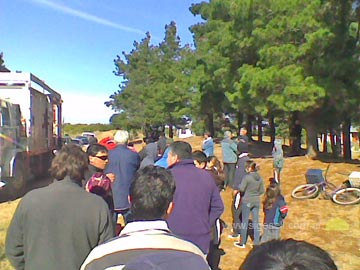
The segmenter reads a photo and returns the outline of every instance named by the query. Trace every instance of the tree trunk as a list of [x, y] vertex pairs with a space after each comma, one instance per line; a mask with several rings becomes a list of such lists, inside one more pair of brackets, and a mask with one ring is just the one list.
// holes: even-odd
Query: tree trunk
[[316, 158], [319, 150], [318, 146], [317, 135], [317, 126], [316, 124], [311, 117], [309, 117], [304, 124], [305, 124], [305, 127], [307, 135], [307, 155], [311, 158]]
[[275, 129], [274, 116], [271, 115], [269, 119], [270, 131], [270, 140], [272, 144], [274, 143], [275, 139]]
[[173, 139], [172, 138], [174, 137], [173, 124], [170, 124], [169, 127], [169, 138]]
[[330, 131], [330, 135], [331, 149], [333, 156], [335, 151], [336, 153], [336, 148], [335, 144], [336, 144], [335, 140], [335, 136], [334, 131], [332, 128]]
[[330, 133], [330, 137], [331, 143], [332, 154], [334, 158], [337, 158], [339, 155], [338, 147], [339, 141], [337, 133], [338, 132], [334, 129], [332, 129]]
[[207, 118], [207, 128], [209, 132], [210, 132], [213, 137], [214, 137], [215, 133], [214, 135], [215, 131], [214, 133], [214, 114], [212, 112], [208, 112], [207, 114], [206, 112]]
[[343, 155], [346, 160], [350, 160], [352, 159], [351, 154], [351, 150], [350, 131], [351, 121], [350, 119], [346, 119], [342, 127], [343, 147]]
[[258, 142], [262, 142], [262, 117], [260, 116], [258, 116], [257, 121], [258, 130], [257, 133], [258, 138]]
[[337, 156], [338, 158], [340, 154], [341, 155], [342, 152], [341, 147], [341, 131], [337, 131], [337, 136], [335, 137], [336, 139], [336, 150]]
[[252, 122], [254, 118], [254, 116], [252, 115], [247, 115], [246, 123], [247, 135], [250, 141], [251, 139], [252, 141], [252, 134], [253, 136], [252, 127]]
[[327, 143], [327, 132], [326, 132], [322, 134], [322, 146], [323, 144], [322, 151], [323, 153], [327, 153], [328, 152]]
[[236, 116], [237, 116], [237, 123], [238, 127], [237, 131], [237, 135], [239, 135], [240, 128], [242, 127], [243, 119], [244, 118], [242, 113], [239, 111]]

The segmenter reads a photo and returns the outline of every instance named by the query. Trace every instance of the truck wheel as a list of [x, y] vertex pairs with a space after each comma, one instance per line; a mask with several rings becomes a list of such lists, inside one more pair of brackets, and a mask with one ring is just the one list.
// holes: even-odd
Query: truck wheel
[[14, 176], [9, 182], [9, 187], [12, 199], [15, 199], [23, 196], [26, 191], [26, 171], [25, 171], [23, 163], [19, 160], [17, 160], [15, 166], [15, 172]]

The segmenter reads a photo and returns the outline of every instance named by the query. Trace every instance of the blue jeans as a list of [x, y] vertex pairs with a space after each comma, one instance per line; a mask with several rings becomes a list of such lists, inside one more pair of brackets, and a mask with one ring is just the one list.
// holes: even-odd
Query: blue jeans
[[246, 244], [248, 235], [248, 228], [250, 213], [251, 211], [253, 223], [251, 227], [253, 228], [254, 232], [254, 245], [259, 245], [260, 239], [260, 229], [259, 218], [260, 202], [252, 203], [243, 202], [241, 205], [242, 213], [241, 234], [241, 240], [240, 244]]

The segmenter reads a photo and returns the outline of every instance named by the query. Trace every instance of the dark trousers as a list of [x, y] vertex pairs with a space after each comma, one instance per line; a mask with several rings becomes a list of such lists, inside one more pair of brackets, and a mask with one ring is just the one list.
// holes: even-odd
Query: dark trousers
[[234, 182], [235, 171], [236, 167], [236, 163], [224, 163], [224, 172], [225, 176], [224, 187], [230, 186], [231, 188]]
[[219, 269], [218, 265], [219, 266], [221, 256], [224, 254], [222, 249], [219, 249], [219, 244], [214, 244], [213, 241], [211, 241], [209, 249], [209, 251], [206, 258], [209, 265], [212, 270], [217, 270]]
[[241, 201], [237, 207], [236, 206], [235, 204], [236, 196], [233, 197], [232, 206], [232, 216], [233, 220], [232, 225], [234, 235], [235, 234], [240, 234], [241, 232], [241, 212], [242, 214], [241, 205]]

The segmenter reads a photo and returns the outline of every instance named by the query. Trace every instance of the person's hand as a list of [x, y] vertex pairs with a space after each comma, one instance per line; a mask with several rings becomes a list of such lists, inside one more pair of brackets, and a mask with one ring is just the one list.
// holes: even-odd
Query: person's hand
[[110, 181], [113, 183], [115, 180], [115, 174], [113, 173], [109, 173], [105, 175], [110, 179]]

